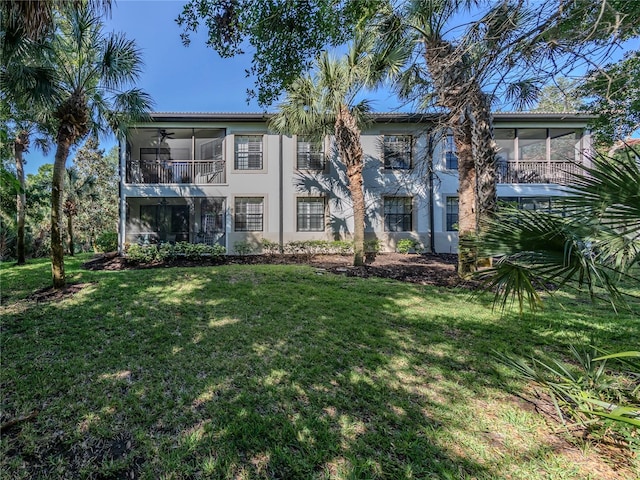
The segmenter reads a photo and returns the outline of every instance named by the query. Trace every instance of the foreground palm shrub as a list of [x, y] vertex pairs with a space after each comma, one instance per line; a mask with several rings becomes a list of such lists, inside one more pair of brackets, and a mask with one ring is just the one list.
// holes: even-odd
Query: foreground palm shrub
[[[625, 442], [631, 451], [636, 453], [640, 451], [640, 351], [630, 351], [598, 356], [596, 349], [579, 350], [572, 345], [571, 352], [574, 361], [570, 363], [553, 358], [548, 359], [532, 356], [529, 360], [519, 357], [496, 352], [499, 361], [514, 371], [522, 378], [540, 387], [550, 395], [559, 418], [565, 426], [570, 427], [572, 423], [582, 426], [595, 438], [612, 439]], [[614, 360], [618, 362], [615, 367], [608, 368], [607, 360]]]
[[617, 286], [620, 279], [638, 282], [630, 273], [640, 259], [640, 166], [632, 155], [619, 158], [600, 156], [592, 159], [593, 167], [582, 167], [584, 172], [574, 178], [567, 196], [558, 198], [556, 212], [528, 211], [510, 207], [501, 208], [496, 217], [486, 223], [478, 240], [478, 256], [497, 259], [492, 267], [477, 273], [486, 288], [495, 292], [494, 304], [504, 308], [517, 302], [521, 313], [526, 303], [532, 311], [542, 307], [539, 291], [568, 286], [587, 289], [593, 300], [596, 296], [599, 288], [603, 289], [614, 306], [624, 303], [623, 295]]

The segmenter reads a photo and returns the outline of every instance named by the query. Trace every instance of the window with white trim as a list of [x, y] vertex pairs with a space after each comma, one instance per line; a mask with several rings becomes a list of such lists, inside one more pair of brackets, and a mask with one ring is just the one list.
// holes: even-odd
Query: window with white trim
[[297, 231], [305, 232], [310, 231], [325, 231], [325, 199], [321, 197], [301, 197], [297, 199]]
[[235, 135], [235, 155], [234, 168], [237, 170], [261, 170], [263, 167], [263, 135]]
[[453, 134], [450, 133], [445, 136], [444, 143], [443, 154], [445, 162], [445, 168], [448, 170], [458, 170], [458, 161], [457, 150], [455, 145], [454, 138]]
[[458, 231], [459, 215], [459, 202], [458, 197], [446, 197], [446, 231]]
[[384, 135], [383, 144], [384, 142], [384, 169], [412, 169], [412, 135]]
[[297, 136], [297, 170], [314, 170], [319, 171], [324, 170], [325, 166], [324, 141], [302, 136]]
[[237, 197], [235, 200], [234, 225], [234, 231], [263, 231], [264, 197]]
[[412, 197], [384, 197], [384, 225], [385, 231], [395, 232], [408, 231], [412, 231], [412, 219], [413, 215], [412, 201]]

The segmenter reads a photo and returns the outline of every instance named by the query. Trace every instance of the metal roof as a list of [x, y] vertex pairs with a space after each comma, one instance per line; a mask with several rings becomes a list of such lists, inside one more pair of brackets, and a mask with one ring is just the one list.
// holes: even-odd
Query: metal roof
[[[181, 121], [204, 122], [260, 122], [265, 121], [275, 114], [270, 112], [153, 112], [149, 115], [154, 121], [175, 122]], [[496, 112], [492, 114], [496, 120], [505, 121], [525, 121], [556, 120], [578, 120], [587, 121], [596, 117], [582, 112]], [[404, 123], [410, 123], [433, 122], [441, 115], [437, 113], [402, 113], [380, 112], [371, 114], [375, 122]]]

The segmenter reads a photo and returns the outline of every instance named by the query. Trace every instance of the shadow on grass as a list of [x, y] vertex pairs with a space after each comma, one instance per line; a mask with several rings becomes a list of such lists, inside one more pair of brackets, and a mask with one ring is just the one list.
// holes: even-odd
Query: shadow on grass
[[308, 267], [286, 266], [225, 267], [114, 272], [74, 272], [76, 281], [98, 281], [77, 295], [60, 303], [22, 305], [3, 320], [3, 410], [14, 417], [36, 409], [42, 411], [35, 421], [2, 440], [3, 467], [17, 478], [103, 475], [107, 478], [190, 478], [197, 476], [224, 478], [489, 478], [503, 475], [489, 461], [488, 445], [473, 445], [483, 437], [472, 433], [492, 429], [489, 419], [478, 418], [476, 401], [496, 395], [503, 382], [490, 355], [493, 349], [533, 349], [555, 344], [557, 331], [615, 339], [615, 332], [585, 331], [585, 324], [571, 324], [571, 317], [498, 318], [487, 309], [469, 303], [466, 293], [446, 292], [377, 279], [366, 280], [322, 274]]

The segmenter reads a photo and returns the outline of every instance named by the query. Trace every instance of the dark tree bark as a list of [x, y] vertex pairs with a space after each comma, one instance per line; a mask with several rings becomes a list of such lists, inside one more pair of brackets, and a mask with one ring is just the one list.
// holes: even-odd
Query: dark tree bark
[[353, 241], [354, 245], [354, 266], [364, 265], [364, 229], [365, 207], [362, 173], [363, 167], [363, 152], [360, 140], [360, 131], [354, 118], [346, 105], [341, 105], [335, 122], [335, 135], [341, 158], [346, 167], [353, 207], [354, 221]]
[[474, 88], [471, 98], [471, 113], [473, 117], [473, 148], [478, 179], [477, 184], [479, 230], [482, 229], [483, 220], [493, 217], [497, 207], [497, 184], [496, 161], [497, 147], [494, 139], [493, 122], [489, 97], [478, 88]]
[[74, 244], [73, 223], [72, 216], [68, 214], [67, 219], [68, 243], [69, 256], [74, 256]]
[[89, 132], [89, 115], [85, 95], [81, 92], [74, 92], [70, 98], [59, 107], [54, 116], [60, 121], [57, 134], [57, 144], [53, 170], [51, 208], [51, 251], [53, 288], [63, 288], [66, 284], [66, 280], [64, 268], [63, 214], [64, 181], [66, 174], [66, 160], [69, 154], [70, 148], [78, 138], [81, 138]]
[[64, 182], [66, 170], [65, 167], [66, 162], [72, 142], [72, 136], [67, 134], [66, 129], [62, 128], [58, 135], [56, 152], [53, 171], [51, 199], [51, 255], [53, 284], [54, 288], [63, 288], [66, 284], [66, 280], [64, 266], [63, 221], [63, 208]]
[[467, 114], [460, 118], [460, 122], [454, 129], [454, 141], [457, 149], [459, 183], [458, 192], [459, 196], [458, 215], [458, 234], [459, 238], [458, 247], [458, 273], [460, 277], [467, 278], [477, 270], [477, 257], [473, 244], [477, 231], [477, 213], [476, 209], [477, 199], [476, 195], [477, 175], [472, 146], [472, 126]]
[[25, 220], [26, 198], [25, 188], [24, 165], [23, 153], [28, 150], [29, 142], [29, 133], [26, 131], [21, 131], [16, 137], [14, 144], [16, 170], [20, 191], [18, 192], [16, 201], [17, 205], [17, 264], [22, 265], [26, 263], [25, 242]]
[[439, 105], [449, 110], [451, 116], [450, 126], [457, 152], [459, 181], [458, 191], [459, 197], [459, 224], [458, 233], [459, 237], [458, 248], [459, 253], [458, 274], [464, 278], [469, 277], [477, 269], [477, 257], [474, 241], [478, 231], [477, 186], [476, 161], [473, 148], [475, 128], [472, 108], [468, 104], [467, 97], [469, 85], [469, 71], [462, 58], [448, 41], [434, 39], [426, 42], [425, 60], [437, 94]]

